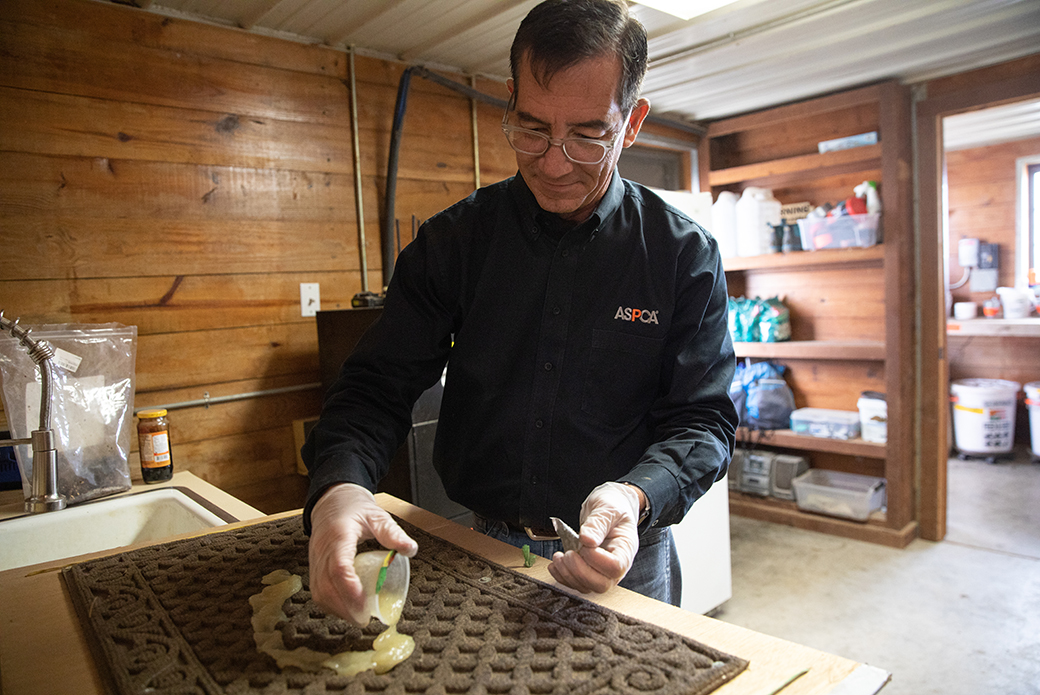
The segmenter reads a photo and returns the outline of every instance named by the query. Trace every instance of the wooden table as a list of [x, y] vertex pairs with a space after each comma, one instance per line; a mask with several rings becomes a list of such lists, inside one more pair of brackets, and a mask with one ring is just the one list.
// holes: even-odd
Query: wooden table
[[[74, 607], [58, 575], [68, 559], [0, 573], [0, 692], [10, 695], [53, 695], [57, 693], [104, 694], [103, 681], [91, 657], [84, 631], [75, 615]], [[808, 667], [809, 671], [783, 689], [782, 695], [870, 695], [877, 692], [889, 678], [882, 670], [676, 608], [620, 588], [599, 596], [584, 595], [611, 609], [682, 634], [713, 647], [749, 660], [751, 665], [735, 679], [716, 690], [717, 695], [770, 695], [794, 674]], [[382, 494], [376, 496], [384, 508], [418, 527], [496, 562], [547, 582], [554, 583], [547, 569], [548, 561], [540, 558], [532, 568], [519, 567], [519, 550], [392, 497]], [[223, 526], [210, 532], [219, 532], [243, 525], [301, 513], [297, 511]], [[80, 560], [123, 551], [127, 548], [81, 556]]]

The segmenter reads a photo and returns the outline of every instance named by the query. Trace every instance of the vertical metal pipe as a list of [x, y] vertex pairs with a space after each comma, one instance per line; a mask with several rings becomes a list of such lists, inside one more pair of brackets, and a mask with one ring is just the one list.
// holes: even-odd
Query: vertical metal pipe
[[[477, 190], [481, 187], [480, 171], [480, 162], [477, 111], [477, 102], [472, 96], [470, 101], [471, 113], [471, 125], [473, 148], [474, 174], [474, 185]], [[474, 74], [470, 79], [471, 86], [475, 91], [477, 80]]]
[[350, 91], [353, 162], [355, 181], [355, 196], [360, 262], [361, 286], [363, 292], [367, 292], [369, 288], [368, 279], [367, 256], [367, 248], [364, 222], [363, 195], [357, 102], [356, 94], [355, 49], [352, 44], [348, 52]]

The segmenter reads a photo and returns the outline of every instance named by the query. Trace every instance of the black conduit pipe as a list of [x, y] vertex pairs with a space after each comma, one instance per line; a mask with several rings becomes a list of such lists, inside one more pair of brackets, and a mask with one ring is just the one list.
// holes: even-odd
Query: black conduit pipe
[[397, 250], [395, 228], [395, 204], [397, 175], [401, 137], [411, 77], [414, 74], [461, 93], [468, 97], [502, 108], [506, 107], [506, 101], [482, 93], [470, 87], [442, 77], [420, 66], [410, 66], [404, 70], [400, 79], [397, 93], [388, 160], [383, 221], [381, 239], [383, 288], [388, 286], [393, 272]]
[[397, 174], [401, 135], [407, 103], [407, 96], [412, 72], [417, 68], [413, 66], [405, 69], [401, 77], [398, 88], [390, 143], [386, 182], [385, 201], [381, 240], [382, 250], [382, 267], [383, 287], [388, 286], [393, 273], [396, 256], [396, 248], [394, 228], [395, 222], [395, 203]]

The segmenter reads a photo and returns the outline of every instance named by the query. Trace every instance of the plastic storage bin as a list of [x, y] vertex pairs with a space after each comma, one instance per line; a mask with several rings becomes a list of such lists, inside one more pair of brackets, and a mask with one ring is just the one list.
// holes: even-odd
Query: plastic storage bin
[[872, 512], [885, 506], [885, 480], [877, 477], [819, 469], [811, 469], [792, 480], [797, 506], [804, 511], [817, 513], [860, 521], [866, 521]]
[[798, 220], [803, 250], [870, 247], [877, 243], [880, 213], [819, 218], [815, 217]]
[[791, 429], [796, 433], [825, 438], [842, 439], [851, 439], [860, 436], [860, 414], [856, 411], [849, 411], [814, 408], [801, 408], [792, 412], [790, 418]]

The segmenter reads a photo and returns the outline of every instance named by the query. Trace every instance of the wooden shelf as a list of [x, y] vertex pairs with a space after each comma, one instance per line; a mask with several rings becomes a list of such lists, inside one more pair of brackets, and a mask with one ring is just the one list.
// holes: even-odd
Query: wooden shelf
[[781, 342], [734, 342], [735, 356], [768, 359], [803, 359], [884, 361], [886, 354], [886, 344], [882, 341], [785, 341]]
[[[887, 482], [887, 512], [862, 523], [801, 512], [793, 502], [731, 494], [731, 509], [735, 514], [902, 548], [916, 535], [913, 451], [917, 396], [914, 374], [915, 335], [912, 267], [914, 234], [910, 206], [913, 196], [905, 173], [913, 160], [907, 124], [911, 122], [909, 89], [894, 81], [708, 123], [708, 134], [698, 151], [703, 184], [714, 196], [726, 190], [738, 194], [750, 186], [771, 188], [782, 202], [832, 203], [848, 194], [851, 187], [866, 179], [878, 181], [884, 209], [884, 243], [865, 248], [834, 249], [725, 258], [722, 262], [730, 289], [735, 295], [783, 297], [791, 312], [793, 334], [802, 340], [773, 343], [734, 343], [737, 357], [786, 361], [791, 368], [787, 376], [801, 406], [822, 407], [851, 400], [864, 390], [885, 391], [889, 417], [888, 444], [797, 435], [790, 430], [738, 431], [738, 442], [811, 455], [825, 467], [883, 475]], [[883, 143], [818, 154], [818, 143], [836, 136], [876, 130]], [[816, 336], [828, 340], [804, 340]]]
[[969, 337], [980, 336], [1005, 337], [1040, 337], [1040, 318], [1006, 319], [977, 318], [968, 320], [947, 319], [947, 334], [950, 338], [961, 336]]
[[753, 270], [793, 270], [830, 265], [879, 265], [884, 261], [885, 249], [883, 243], [873, 246], [864, 248], [832, 249], [760, 255], [756, 256], [734, 257], [722, 259], [725, 272]]
[[804, 155], [711, 171], [708, 178], [710, 186], [723, 186], [737, 183], [767, 187], [783, 185], [791, 182], [804, 180], [807, 176], [816, 178], [881, 168], [881, 144], [876, 144], [855, 148], [830, 152]]
[[906, 547], [917, 535], [917, 522], [911, 522], [901, 528], [891, 528], [885, 512], [876, 512], [864, 523], [800, 511], [795, 502], [755, 496], [729, 490], [729, 511], [739, 516], [865, 541], [897, 548]]
[[739, 428], [737, 434], [737, 444], [750, 443], [788, 448], [878, 459], [885, 459], [887, 444], [870, 442], [860, 439], [842, 440], [796, 434], [791, 429], [751, 431], [746, 428]]

